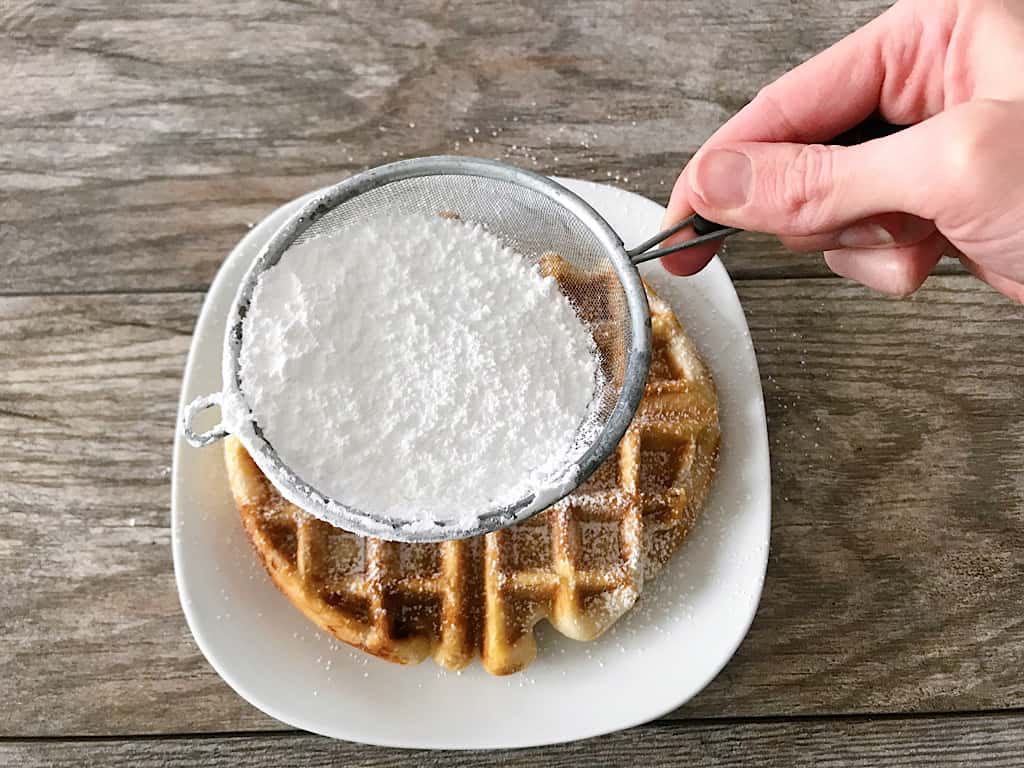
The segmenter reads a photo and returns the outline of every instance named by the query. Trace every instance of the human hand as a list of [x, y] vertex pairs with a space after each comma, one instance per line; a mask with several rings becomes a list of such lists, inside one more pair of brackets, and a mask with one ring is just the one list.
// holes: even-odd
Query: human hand
[[[908, 295], [919, 288], [943, 253], [957, 256], [974, 274], [1011, 298], [1024, 302], [1024, 3], [975, 0], [902, 0], [878, 18], [768, 86], [711, 137], [688, 164], [674, 186], [665, 219], [667, 227], [694, 211], [721, 224], [777, 234], [786, 246], [796, 251], [823, 251], [832, 271], [888, 294]], [[849, 148], [818, 145], [877, 113], [891, 123], [912, 126], [896, 134]], [[696, 274], [714, 256], [715, 243], [663, 257], [663, 265], [676, 275]]]

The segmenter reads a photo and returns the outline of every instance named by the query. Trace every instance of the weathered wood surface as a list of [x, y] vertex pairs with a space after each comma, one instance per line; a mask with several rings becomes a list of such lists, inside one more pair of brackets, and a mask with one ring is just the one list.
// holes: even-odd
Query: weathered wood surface
[[775, 496], [771, 562], [762, 603], [749, 637], [717, 680], [693, 702], [658, 723], [578, 744], [494, 755], [400, 752], [340, 743], [294, 733], [245, 704], [208, 667], [188, 633], [174, 588], [168, 523], [170, 450], [180, 378], [201, 296], [226, 253], [251, 224], [293, 196], [395, 158], [440, 153], [495, 157], [543, 172], [612, 183], [664, 202], [680, 167], [711, 132], [773, 78], [878, 14], [888, 0], [810, 0], [756, 4], [747, 0], [412, 3], [378, 0], [231, 3], [83, 2], [74, 5], [15, 0], [0, 5], [0, 543], [0, 765], [158, 764], [535, 765], [617, 764], [774, 765], [1022, 765], [1024, 748], [1024, 354], [1019, 341], [1024, 312], [964, 276], [938, 277], [914, 301], [889, 301], [830, 277], [818, 257], [790, 254], [764, 235], [735, 238], [728, 256], [755, 339], [769, 411]]
[[[770, 420], [775, 491], [772, 554], [762, 604], [748, 639], [718, 679], [675, 718], [1001, 709], [1024, 704], [1024, 393], [1024, 354], [1018, 341], [1024, 311], [967, 277], [933, 278], [918, 299], [895, 302], [835, 279], [756, 281], [739, 284], [759, 356]], [[178, 606], [170, 559], [168, 520], [170, 447], [180, 379], [200, 294], [149, 294], [0, 298], [0, 698], [5, 704], [0, 736], [110, 735], [282, 728], [244, 703], [222, 683], [194, 646]]]
[[[884, 0], [807, 0], [797, 3], [754, 3], [749, 0], [546, 2], [411, 3], [374, 0], [327, 2], [166, 3], [160, 2], [49, 4], [22, 0], [0, 4], [0, 68], [4, 72], [0, 117], [0, 293], [203, 289], [246, 226], [294, 196], [398, 157], [445, 153], [499, 158], [544, 172], [613, 183], [664, 202], [679, 169], [705, 138], [771, 79], [858, 27], [890, 4]], [[737, 277], [826, 274], [820, 256], [795, 256], [764, 236], [735, 239], [728, 264]]]
[[808, 720], [659, 723], [581, 742], [550, 747], [501, 752], [451, 752], [403, 751], [357, 745], [299, 733], [121, 740], [73, 740], [0, 743], [0, 765], [23, 768], [104, 765], [161, 766], [249, 766], [256, 768], [343, 766], [354, 768], [441, 768], [486, 765], [539, 768], [588, 765], [634, 767], [700, 766], [707, 768], [736, 768], [753, 764], [779, 768], [880, 766], [906, 768], [961, 768], [965, 766], [1020, 766], [1024, 743], [1024, 715], [1016, 713], [1002, 715], [865, 719], [812, 719]]

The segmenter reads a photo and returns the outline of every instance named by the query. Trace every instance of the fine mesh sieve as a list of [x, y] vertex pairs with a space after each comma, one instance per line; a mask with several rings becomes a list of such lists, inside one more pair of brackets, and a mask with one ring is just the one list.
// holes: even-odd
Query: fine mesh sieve
[[[181, 426], [185, 438], [199, 448], [234, 432], [263, 472], [285, 498], [317, 517], [358, 534], [404, 541], [434, 541], [479, 535], [521, 521], [551, 505], [585, 480], [612, 452], [630, 424], [643, 392], [651, 357], [650, 317], [636, 263], [732, 232], [721, 228], [667, 249], [648, 250], [692, 220], [657, 235], [629, 252], [606, 222], [581, 198], [548, 178], [496, 162], [459, 157], [432, 157], [398, 162], [364, 172], [322, 192], [287, 221], [264, 246], [245, 275], [230, 312], [224, 344], [222, 392], [197, 398], [184, 409]], [[558, 468], [515, 502], [486, 510], [470, 528], [454, 519], [429, 526], [388, 519], [328, 497], [296, 475], [265, 438], [246, 401], [241, 385], [240, 356], [245, 318], [259, 276], [285, 256], [292, 247], [319, 236], [343, 236], [344, 230], [389, 213], [450, 216], [481, 225], [507, 246], [552, 275], [596, 343], [601, 371], [588, 418], [578, 434], [575, 449]], [[222, 424], [199, 435], [190, 426], [196, 413], [214, 405], [221, 406]]]

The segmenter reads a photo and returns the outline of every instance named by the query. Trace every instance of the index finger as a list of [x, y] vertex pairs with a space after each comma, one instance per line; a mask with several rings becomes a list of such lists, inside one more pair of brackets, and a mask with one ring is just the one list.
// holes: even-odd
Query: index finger
[[755, 98], [709, 138], [702, 149], [725, 143], [745, 141], [816, 143], [827, 141], [878, 112], [891, 123], [906, 124], [919, 122], [942, 110], [945, 49], [957, 17], [955, 3], [930, 0], [926, 3], [904, 0], [829, 48], [790, 71], [760, 91]]
[[[919, 122], [943, 109], [943, 62], [957, 14], [955, 0], [903, 0], [842, 40], [787, 73], [769, 85], [707, 140], [699, 152], [722, 144], [738, 142], [771, 142], [814, 143], [828, 141], [879, 111], [887, 121], [900, 124]], [[692, 274], [700, 270], [713, 256], [718, 244], [710, 244], [663, 258], [664, 267], [676, 274]], [[662, 226], [669, 227], [694, 211], [688, 199], [690, 187], [684, 169], [674, 185]], [[684, 237], [681, 233], [670, 240], [667, 245]]]

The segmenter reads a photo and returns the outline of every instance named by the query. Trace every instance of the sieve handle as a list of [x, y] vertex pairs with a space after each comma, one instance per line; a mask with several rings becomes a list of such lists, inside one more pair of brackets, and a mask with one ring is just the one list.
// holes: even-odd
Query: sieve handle
[[192, 427], [192, 422], [196, 415], [202, 411], [214, 406], [219, 406], [221, 402], [221, 392], [216, 392], [195, 398], [184, 409], [180, 423], [181, 431], [186, 440], [194, 447], [204, 447], [213, 443], [230, 434], [221, 422], [208, 431], [196, 434]]
[[[626, 251], [634, 265], [705, 243], [721, 239], [743, 231], [739, 228], [727, 226], [710, 221], [695, 213], [673, 226], [655, 235], [635, 248]], [[878, 116], [873, 116], [825, 143], [834, 146], [851, 146], [891, 135], [907, 127], [888, 123]], [[659, 249], [647, 250], [687, 227], [692, 227], [696, 236], [689, 240]]]
[[[742, 231], [740, 228], [728, 227], [711, 222], [694, 213], [671, 227], [662, 231], [635, 247], [626, 251], [632, 263], [636, 265], [705, 243], [721, 239]], [[682, 230], [692, 226], [697, 233], [697, 237], [669, 246], [652, 250], [647, 250]]]

